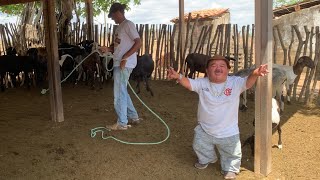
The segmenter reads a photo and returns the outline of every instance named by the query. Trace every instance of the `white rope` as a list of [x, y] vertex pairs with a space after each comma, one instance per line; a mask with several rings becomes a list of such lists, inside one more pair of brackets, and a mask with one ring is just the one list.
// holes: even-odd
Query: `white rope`
[[[68, 74], [66, 78], [63, 79], [60, 83], [61, 83], [65, 82], [78, 67], [90, 56], [94, 53], [96, 52], [100, 55], [99, 56], [103, 57], [107, 56], [105, 55], [98, 50], [95, 50], [93, 51], [87, 56], [82, 60], [80, 61], [78, 65], [76, 65], [76, 67]], [[41, 94], [43, 94], [43, 95], [47, 93], [49, 90], [49, 88], [45, 89], [43, 89], [41, 90]]]

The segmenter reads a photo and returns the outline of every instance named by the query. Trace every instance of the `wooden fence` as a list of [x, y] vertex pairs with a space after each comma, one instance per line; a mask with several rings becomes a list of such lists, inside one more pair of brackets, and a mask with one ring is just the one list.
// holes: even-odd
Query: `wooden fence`
[[[139, 54], [150, 53], [155, 61], [155, 70], [153, 75], [153, 79], [158, 80], [162, 80], [166, 79], [166, 70], [169, 66], [173, 67], [177, 70], [184, 71], [182, 68], [187, 54], [192, 53], [199, 53], [206, 54], [211, 56], [217, 54], [234, 57], [237, 63], [232, 63], [232, 71], [235, 72], [240, 69], [247, 68], [255, 63], [254, 56], [254, 25], [249, 25], [240, 27], [236, 24], [224, 24], [218, 25], [216, 29], [213, 29], [213, 25], [206, 25], [196, 31], [197, 27], [197, 20], [192, 25], [189, 19], [186, 25], [186, 33], [182, 35], [177, 29], [177, 25], [159, 24], [137, 24], [136, 27], [144, 44], [139, 51]], [[307, 55], [313, 58], [317, 68], [309, 69], [302, 75], [306, 77], [302, 80], [299, 76], [293, 90], [293, 98], [306, 103], [313, 99], [317, 98], [320, 103], [320, 95], [319, 88], [317, 88], [317, 82], [320, 78], [320, 63], [318, 63], [320, 46], [320, 39], [319, 26], [310, 28], [304, 26], [305, 34], [303, 37], [297, 25], [293, 25], [291, 30], [292, 36], [291, 43], [286, 46], [283, 42], [282, 38], [283, 36], [276, 25], [273, 30], [274, 40], [274, 53], [273, 58], [275, 63], [293, 65], [301, 55]], [[31, 47], [44, 46], [45, 40], [42, 25], [33, 26], [27, 25], [25, 28], [24, 38], [21, 38], [21, 33], [17, 32], [19, 28], [12, 24], [0, 24], [0, 54], [4, 54], [6, 47], [15, 46], [17, 42], [21, 43], [20, 48], [24, 50]], [[105, 25], [95, 25], [94, 32], [94, 38], [101, 46], [109, 46], [113, 41], [113, 35], [117, 25], [107, 24]], [[69, 26], [71, 30], [68, 36], [68, 43], [73, 44], [77, 44], [86, 39], [87, 36], [85, 23], [73, 23]], [[185, 44], [180, 44], [178, 40], [182, 36], [186, 37]], [[184, 47], [184, 51], [180, 53], [181, 47]], [[283, 60], [279, 55], [283, 54]], [[300, 84], [304, 84], [299, 87]]]

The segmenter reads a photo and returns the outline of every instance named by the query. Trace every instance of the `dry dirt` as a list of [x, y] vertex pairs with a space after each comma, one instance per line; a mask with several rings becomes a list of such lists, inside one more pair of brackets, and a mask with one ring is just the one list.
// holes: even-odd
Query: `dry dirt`
[[[0, 153], [0, 179], [200, 179], [222, 179], [219, 162], [209, 166], [204, 170], [199, 170], [193, 167], [196, 157], [192, 149], [193, 130], [196, 125], [197, 95], [184, 89], [173, 82], [163, 81], [151, 81], [155, 96], [151, 97], [143, 88], [140, 96], [148, 105], [152, 109], [162, 117], [171, 129], [171, 136], [167, 141], [159, 145], [125, 145], [110, 139], [102, 140], [99, 133], [95, 138], [90, 138], [90, 130], [96, 127], [114, 123], [116, 118], [113, 106], [112, 83], [105, 84], [103, 89], [94, 91], [83, 85], [74, 88], [69, 85], [63, 85], [63, 97], [65, 121], [60, 123], [50, 121], [50, 104], [48, 95], [40, 95], [40, 89], [11, 89], [0, 93], [0, 136], [1, 140]], [[283, 142], [283, 151], [272, 147], [272, 171], [267, 178], [257, 175], [253, 171], [253, 160], [249, 146], [243, 147], [243, 154], [241, 172], [237, 179], [320, 179], [320, 107], [309, 108], [296, 103], [291, 105], [286, 105], [282, 120]], [[163, 140], [166, 136], [166, 127], [149, 112], [133, 97], [134, 103], [140, 115], [145, 121], [127, 131], [108, 133], [123, 140], [134, 142], [151, 142]], [[254, 117], [254, 102], [250, 99], [248, 112], [240, 112], [239, 124], [242, 142], [254, 132], [252, 121]], [[278, 136], [276, 132], [271, 139], [274, 145], [277, 141]]]

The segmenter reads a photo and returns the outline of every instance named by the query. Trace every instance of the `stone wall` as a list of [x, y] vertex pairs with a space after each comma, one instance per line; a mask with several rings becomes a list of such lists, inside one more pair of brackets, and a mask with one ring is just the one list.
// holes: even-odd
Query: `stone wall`
[[[310, 32], [312, 27], [315, 27], [320, 25], [320, 5], [319, 5], [305, 9], [292, 13], [284, 15], [278, 18], [273, 20], [273, 24], [274, 26], [278, 25], [281, 34], [286, 48], [288, 49], [289, 45], [290, 45], [292, 33], [291, 32], [291, 26], [293, 25], [297, 25], [302, 36], [302, 39], [305, 40], [306, 34], [304, 28], [304, 26], [308, 26], [307, 27]], [[277, 58], [277, 63], [283, 63], [283, 52], [280, 43], [279, 39], [277, 42], [277, 53], [276, 60]], [[292, 59], [294, 59], [299, 40], [298, 42], [296, 33], [294, 31], [294, 42], [291, 54]], [[315, 45], [315, 35], [313, 38], [313, 49]], [[309, 55], [309, 51], [307, 51], [307, 55]], [[276, 38], [278, 38], [278, 36], [276, 33]], [[314, 31], [315, 33], [315, 28]]]

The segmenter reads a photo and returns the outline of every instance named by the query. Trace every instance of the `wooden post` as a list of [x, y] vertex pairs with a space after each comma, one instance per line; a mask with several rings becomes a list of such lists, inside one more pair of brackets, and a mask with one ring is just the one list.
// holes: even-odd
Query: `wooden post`
[[239, 42], [238, 30], [238, 26], [237, 24], [233, 26], [234, 30], [234, 57], [236, 60], [234, 66], [234, 72], [237, 72], [238, 71], [239, 57], [239, 45], [238, 41]]
[[195, 21], [194, 21], [190, 36], [190, 43], [189, 54], [193, 52], [193, 41], [194, 37], [193, 39], [194, 35], [193, 34], [196, 27], [198, 23], [199, 15], [198, 13]]
[[[185, 36], [187, 40], [185, 41], [183, 54], [182, 57], [183, 61], [184, 60], [186, 56], [186, 52], [188, 43], [189, 35], [189, 29], [191, 28], [189, 28], [191, 20], [191, 14], [190, 12], [188, 16], [187, 27], [186, 36]], [[192, 40], [192, 35], [191, 38]], [[184, 74], [184, 69], [183, 72]]]
[[93, 40], [93, 9], [92, 0], [86, 0], [85, 4], [86, 10], [86, 14], [87, 16], [86, 15], [87, 25], [87, 40]]
[[279, 29], [278, 25], [275, 26], [277, 32], [280, 43], [283, 50], [284, 56], [283, 66], [284, 65], [286, 65], [288, 52], [287, 48], [286, 48], [284, 43], [283, 40], [282, 36]]
[[95, 25], [94, 28], [95, 26], [94, 31], [94, 41], [100, 44], [99, 41], [99, 25]]
[[179, 30], [181, 34], [180, 50], [179, 54], [180, 52], [180, 73], [183, 73], [184, 67], [184, 63], [185, 65], [183, 57], [184, 47], [186, 37], [184, 31], [185, 33], [185, 28], [184, 11], [184, 0], [179, 0]]
[[223, 55], [223, 51], [224, 37], [224, 32], [225, 24], [221, 24], [221, 31], [220, 29], [221, 35], [220, 43], [219, 47], [220, 45], [219, 49], [220, 47], [219, 51], [219, 55]]
[[[212, 55], [213, 50], [212, 50], [214, 46], [214, 43], [217, 37], [219, 30], [219, 26], [216, 27], [218, 28], [216, 28], [214, 37], [210, 44], [209, 56], [213, 56]], [[216, 53], [217, 52], [213, 53], [216, 54]]]
[[272, 132], [271, 109], [271, 103], [272, 97], [271, 93], [272, 77], [272, 21], [273, 17], [272, 4], [272, 0], [255, 0], [255, 26], [256, 24], [255, 48], [256, 64], [258, 68], [259, 65], [267, 63], [268, 64], [269, 74], [265, 77], [260, 77], [257, 81], [255, 101], [255, 148], [254, 169], [255, 173], [260, 173], [266, 176], [271, 172], [271, 150], [272, 146], [271, 142]]
[[253, 51], [254, 37], [255, 28], [254, 24], [252, 24], [252, 28], [251, 39], [250, 54], [249, 53], [250, 57], [250, 62], [249, 66], [251, 67], [253, 63]]
[[[173, 43], [175, 43], [174, 38], [175, 40], [176, 28], [176, 23], [175, 25], [174, 23], [173, 28], [170, 39], [170, 63], [171, 61], [170, 66], [174, 67], [174, 69], [177, 69], [177, 60], [175, 58], [175, 53], [174, 48], [175, 44]], [[187, 72], [186, 73], [187, 75]]]
[[46, 40], [45, 39], [46, 45], [47, 54], [48, 62], [48, 71], [50, 95], [51, 113], [52, 120], [56, 122], [60, 122], [64, 121], [63, 107], [61, 87], [60, 72], [60, 67], [58, 61], [59, 60], [58, 55], [58, 50], [57, 33], [56, 29], [55, 6], [55, 1], [49, 0], [43, 0], [44, 6], [43, 12], [45, 28]]

